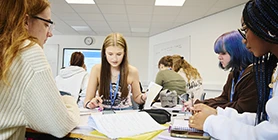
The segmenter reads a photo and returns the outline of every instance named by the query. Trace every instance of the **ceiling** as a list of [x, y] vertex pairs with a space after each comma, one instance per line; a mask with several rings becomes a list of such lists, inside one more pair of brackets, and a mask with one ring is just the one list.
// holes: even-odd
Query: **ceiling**
[[[246, 3], [249, 0], [187, 0], [182, 7], [176, 7], [154, 6], [155, 0], [95, 0], [95, 5], [89, 5], [69, 4], [63, 0], [50, 0], [52, 11], [52, 19], [55, 23], [54, 35], [81, 35], [104, 36], [112, 32], [119, 32], [127, 37], [149, 37], [154, 35], [202, 18], [233, 7]], [[78, 31], [71, 27], [73, 26], [85, 26]]]

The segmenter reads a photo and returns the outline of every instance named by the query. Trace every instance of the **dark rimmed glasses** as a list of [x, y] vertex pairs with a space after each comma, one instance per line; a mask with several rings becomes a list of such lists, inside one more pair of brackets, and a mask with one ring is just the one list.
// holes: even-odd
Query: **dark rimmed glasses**
[[37, 16], [32, 16], [33, 18], [41, 20], [48, 23], [49, 31], [50, 32], [52, 32], [54, 30], [55, 24], [52, 20], [48, 20]]
[[246, 38], [247, 26], [245, 25], [243, 25], [242, 28], [239, 28], [238, 31], [245, 40]]

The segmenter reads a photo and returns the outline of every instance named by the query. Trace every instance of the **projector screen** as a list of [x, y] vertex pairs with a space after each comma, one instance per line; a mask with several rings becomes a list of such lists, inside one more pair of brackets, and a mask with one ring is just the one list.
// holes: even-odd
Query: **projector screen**
[[62, 66], [64, 67], [68, 67], [70, 64], [70, 58], [72, 53], [75, 52], [79, 52], [83, 53], [85, 61], [85, 64], [87, 68], [87, 71], [90, 75], [91, 68], [96, 64], [102, 63], [101, 62], [101, 50], [99, 49], [82, 48], [64, 48], [63, 51], [63, 61]]

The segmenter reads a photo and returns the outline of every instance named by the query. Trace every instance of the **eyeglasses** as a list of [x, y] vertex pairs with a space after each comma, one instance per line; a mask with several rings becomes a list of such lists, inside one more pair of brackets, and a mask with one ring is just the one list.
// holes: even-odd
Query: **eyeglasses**
[[243, 27], [239, 29], [238, 30], [238, 31], [244, 39], [246, 39], [247, 27], [246, 25], [243, 25]]
[[49, 32], [52, 32], [54, 30], [55, 24], [52, 20], [48, 20], [37, 16], [32, 16], [33, 18], [41, 20], [50, 24], [48, 24], [49, 30]]

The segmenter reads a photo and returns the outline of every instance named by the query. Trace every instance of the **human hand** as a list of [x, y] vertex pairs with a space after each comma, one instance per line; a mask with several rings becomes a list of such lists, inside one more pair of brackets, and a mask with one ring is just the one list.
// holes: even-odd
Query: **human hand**
[[190, 101], [186, 101], [185, 103], [184, 101], [184, 105], [183, 103], [185, 110], [190, 110], [192, 107], [192, 102]]
[[98, 107], [99, 107], [100, 110], [104, 110], [103, 109], [102, 101], [103, 103], [102, 97], [104, 96], [98, 97], [100, 96], [97, 96], [90, 101], [89, 102], [87, 105], [87, 107], [92, 109]]
[[197, 113], [195, 112], [201, 112], [205, 113], [209, 115], [217, 115], [217, 110], [207, 105], [201, 103], [199, 104], [195, 104], [194, 107], [190, 108], [194, 111], [193, 112]]
[[194, 115], [189, 118], [189, 126], [196, 129], [201, 130], [203, 130], [203, 127], [204, 123], [208, 116], [212, 115], [216, 115], [217, 113], [216, 109], [215, 109], [203, 104], [195, 104], [195, 105], [193, 109], [193, 110], [195, 113]]
[[140, 99], [143, 104], [144, 104], [147, 98], [147, 95], [145, 94], [141, 94]]

